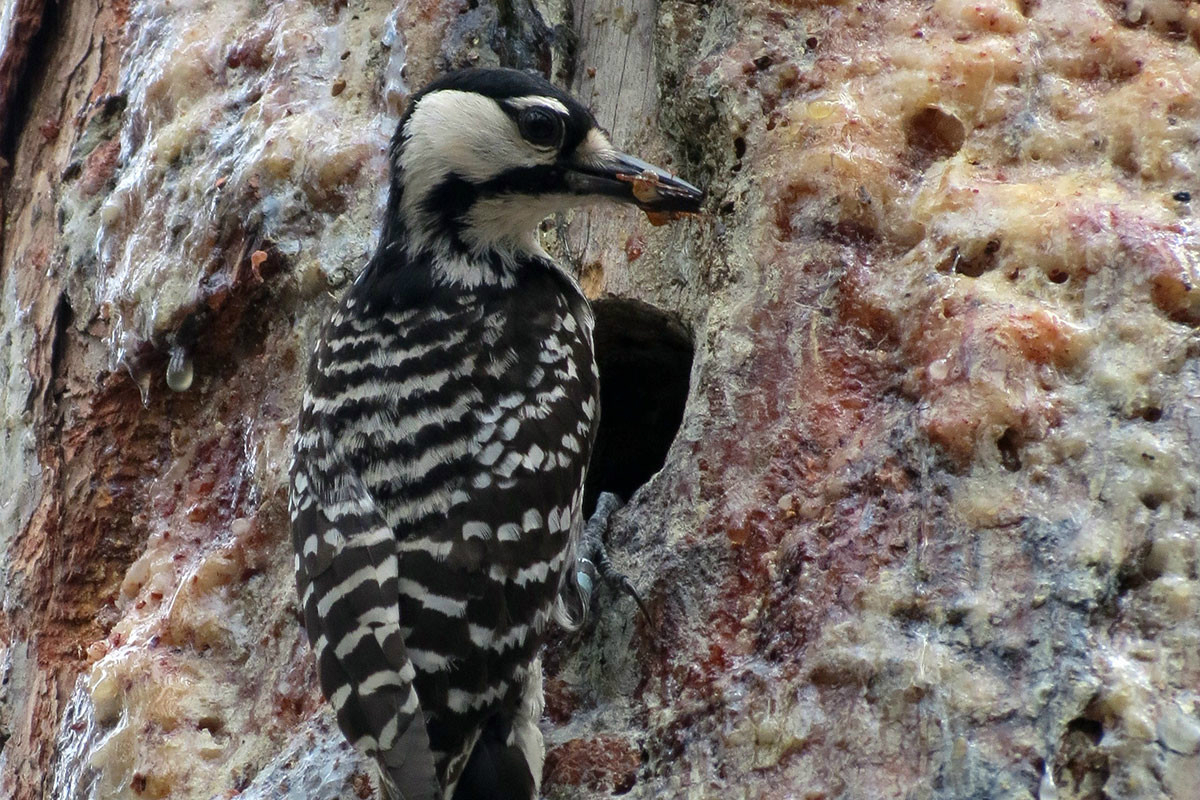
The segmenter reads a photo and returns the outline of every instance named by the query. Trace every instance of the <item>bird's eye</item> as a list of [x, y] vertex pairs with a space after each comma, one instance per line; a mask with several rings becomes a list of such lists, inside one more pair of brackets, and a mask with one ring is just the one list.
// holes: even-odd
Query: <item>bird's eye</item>
[[518, 124], [521, 135], [532, 144], [543, 147], [557, 146], [562, 139], [563, 125], [561, 118], [556, 114], [544, 108], [533, 107], [523, 110], [518, 118]]

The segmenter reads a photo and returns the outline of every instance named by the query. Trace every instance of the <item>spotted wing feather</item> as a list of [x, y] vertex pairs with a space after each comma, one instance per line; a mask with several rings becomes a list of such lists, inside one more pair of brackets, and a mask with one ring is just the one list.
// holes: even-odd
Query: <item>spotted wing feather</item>
[[[330, 333], [339, 357], [354, 356], [355, 366], [333, 369], [313, 387], [332, 415], [328, 423], [351, 453], [351, 463], [394, 533], [399, 556], [398, 595], [403, 636], [417, 674], [416, 683], [443, 787], [453, 788], [483, 728], [496, 713], [513, 716], [564, 579], [571, 577], [586, 465], [598, 415], [597, 379], [592, 351], [590, 309], [562, 278], [530, 276], [519, 293], [489, 292], [464, 296], [424, 295], [417, 298], [396, 289], [383, 293], [364, 281], [362, 295]], [[390, 303], [382, 310], [366, 311], [385, 293]]]
[[360, 750], [375, 758], [381, 766], [386, 794], [398, 800], [433, 800], [439, 794], [424, 716], [413, 685], [414, 671], [401, 635], [397, 591], [397, 562], [394, 537], [361, 480], [344, 468], [343, 461], [318, 432], [301, 436], [292, 472], [292, 535], [297, 558], [296, 573], [307, 633], [315, 652], [322, 689], [334, 707], [340, 727]]

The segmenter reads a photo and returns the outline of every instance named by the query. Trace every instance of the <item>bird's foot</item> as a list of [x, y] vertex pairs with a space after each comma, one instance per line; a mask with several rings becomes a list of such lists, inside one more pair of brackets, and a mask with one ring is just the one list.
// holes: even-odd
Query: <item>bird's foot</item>
[[651, 617], [637, 590], [628, 577], [611, 565], [604, 543], [605, 535], [608, 529], [611, 515], [622, 506], [620, 499], [612, 493], [602, 492], [597, 499], [595, 511], [589, 520], [585, 523], [580, 545], [580, 553], [577, 560], [577, 582], [582, 595], [584, 614], [588, 612], [597, 577], [632, 597], [637, 604], [647, 623], [651, 623]]

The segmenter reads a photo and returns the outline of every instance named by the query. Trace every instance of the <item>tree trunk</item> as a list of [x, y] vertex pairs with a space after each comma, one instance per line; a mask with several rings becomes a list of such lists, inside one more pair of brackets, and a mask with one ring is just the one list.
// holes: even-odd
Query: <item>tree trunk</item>
[[306, 357], [339, 289], [365, 262], [379, 227], [389, 138], [410, 91], [451, 66], [498, 64], [541, 70], [591, 105], [618, 145], [708, 188], [708, 214], [658, 229], [628, 210], [595, 209], [547, 227], [547, 244], [574, 263], [597, 306], [608, 434], [596, 456], [596, 486], [630, 495], [610, 534], [610, 553], [647, 599], [648, 620], [622, 595], [602, 590], [594, 623], [548, 648], [545, 795], [556, 798], [1192, 798], [1200, 781], [1200, 470], [1200, 233], [1192, 209], [1200, 178], [1200, 13], [1179, 0], [966, 0], [788, 3], [404, 0], [400, 3], [70, 3], [12, 0], [0, 16], [0, 324], [3, 437], [0, 441], [0, 796], [15, 798], [367, 798], [370, 766], [343, 741], [318, 691], [294, 596], [284, 483]]

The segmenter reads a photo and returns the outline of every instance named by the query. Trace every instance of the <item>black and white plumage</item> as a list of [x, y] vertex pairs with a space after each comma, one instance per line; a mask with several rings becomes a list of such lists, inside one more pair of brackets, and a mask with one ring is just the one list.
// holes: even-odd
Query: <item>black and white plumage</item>
[[632, 203], [650, 212], [695, 212], [702, 192], [613, 148], [585, 107], [544, 80], [510, 70], [470, 70], [443, 77], [414, 96], [392, 142], [390, 200], [378, 249], [328, 322], [312, 357], [291, 472], [291, 511], [298, 588], [323, 690], [347, 738], [380, 763], [385, 793], [405, 800], [534, 797], [540, 782], [543, 745], [536, 723], [543, 707], [538, 649], [550, 618], [564, 615], [574, 584], [584, 479], [599, 416], [598, 377], [592, 349], [592, 312], [575, 279], [551, 260], [536, 241], [536, 225], [555, 210], [603, 196]]

